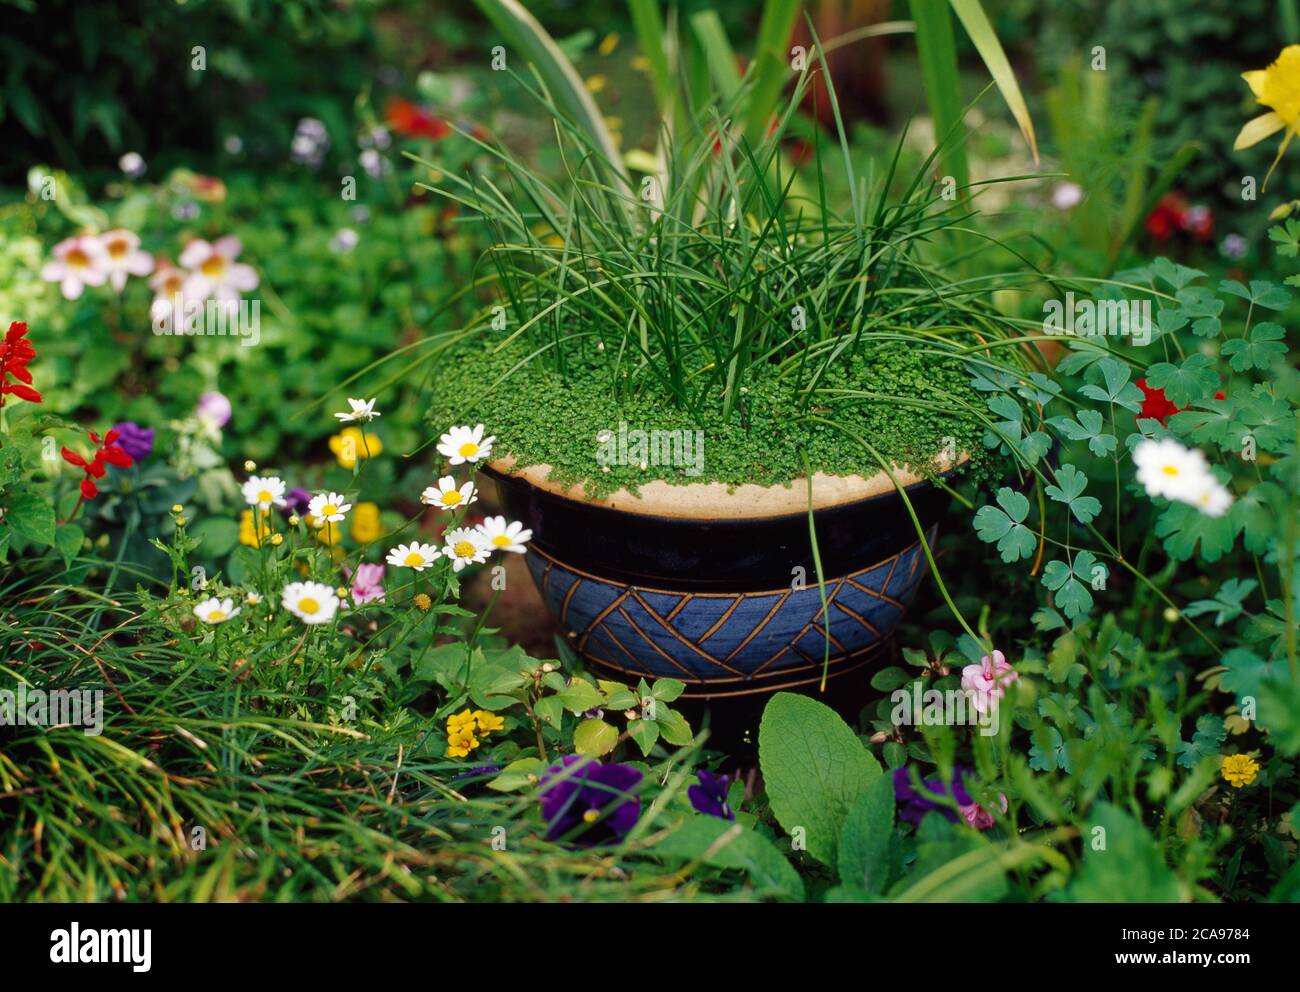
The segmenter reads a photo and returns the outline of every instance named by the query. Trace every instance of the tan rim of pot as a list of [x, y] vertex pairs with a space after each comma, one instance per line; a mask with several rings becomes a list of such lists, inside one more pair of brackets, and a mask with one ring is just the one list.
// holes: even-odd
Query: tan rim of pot
[[[787, 485], [777, 484], [766, 486], [743, 484], [732, 487], [720, 482], [671, 483], [661, 480], [652, 480], [639, 487], [639, 495], [621, 489], [602, 497], [588, 497], [582, 483], [566, 486], [548, 478], [551, 468], [548, 464], [531, 465], [516, 471], [513, 455], [488, 462], [489, 467], [502, 474], [524, 479], [541, 490], [579, 502], [632, 514], [689, 519], [754, 519], [807, 512], [810, 506], [807, 477], [795, 479]], [[858, 501], [895, 491], [895, 485], [887, 473], [881, 471], [869, 477], [857, 475], [837, 476], [814, 473], [812, 490], [812, 509], [819, 510]], [[907, 487], [925, 481], [926, 477], [894, 465], [893, 471], [900, 485]], [[941, 454], [934, 459], [935, 472], [945, 472], [953, 466]], [[958, 465], [968, 460], [969, 455], [962, 451], [957, 460]]]

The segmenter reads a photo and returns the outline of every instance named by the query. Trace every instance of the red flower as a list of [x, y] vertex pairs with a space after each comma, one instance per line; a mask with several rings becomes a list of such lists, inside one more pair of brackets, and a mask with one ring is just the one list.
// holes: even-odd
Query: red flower
[[93, 500], [98, 494], [98, 487], [93, 480], [103, 478], [106, 471], [105, 464], [125, 468], [133, 466], [133, 460], [117, 442], [119, 435], [118, 430], [109, 430], [102, 440], [95, 431], [86, 432], [97, 449], [89, 462], [81, 455], [65, 446], [61, 450], [62, 458], [70, 464], [83, 470], [85, 477], [80, 484], [82, 499]]
[[1153, 388], [1148, 386], [1145, 378], [1136, 380], [1136, 384], [1143, 393], [1144, 399], [1137, 417], [1158, 420], [1162, 426], [1166, 426], [1168, 417], [1183, 410], [1168, 400], [1163, 388]]
[[402, 98], [391, 97], [386, 104], [385, 114], [388, 124], [399, 134], [409, 137], [424, 137], [437, 141], [451, 134], [451, 128], [445, 121], [419, 106]]
[[[4, 405], [4, 397], [9, 394], [36, 404], [42, 402], [42, 395], [31, 386], [32, 377], [26, 366], [37, 354], [27, 338], [27, 323], [14, 321], [0, 343], [0, 406]], [[10, 382], [10, 376], [19, 381]]]
[[1161, 197], [1145, 221], [1145, 227], [1148, 233], [1158, 241], [1164, 241], [1177, 231], [1186, 228], [1188, 207], [1186, 200], [1181, 193], [1171, 192]]

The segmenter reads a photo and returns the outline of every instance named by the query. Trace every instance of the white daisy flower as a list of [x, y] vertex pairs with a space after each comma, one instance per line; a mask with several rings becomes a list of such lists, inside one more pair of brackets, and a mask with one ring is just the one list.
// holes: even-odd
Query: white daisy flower
[[459, 528], [445, 535], [446, 544], [442, 554], [452, 560], [454, 571], [458, 572], [471, 563], [482, 563], [486, 560], [492, 549], [487, 540], [479, 530], [471, 528]]
[[468, 481], [458, 488], [453, 476], [446, 476], [439, 479], [436, 487], [426, 487], [421, 496], [421, 502], [445, 509], [454, 509], [468, 505], [477, 500], [477, 492], [472, 481]]
[[62, 294], [66, 300], [75, 300], [81, 296], [85, 286], [102, 286], [109, 276], [105, 267], [105, 250], [99, 238], [87, 235], [65, 239], [53, 248], [54, 259], [42, 268], [40, 275], [43, 280], [59, 282]]
[[201, 602], [195, 606], [193, 612], [202, 622], [214, 625], [229, 620], [240, 613], [240, 608], [233, 606], [232, 598], [218, 599], [214, 597]]
[[449, 459], [451, 465], [458, 465], [467, 462], [476, 462], [489, 456], [495, 436], [483, 437], [484, 425], [480, 423], [473, 428], [461, 426], [454, 427], [440, 437], [437, 450]]
[[1233, 495], [1222, 485], [1214, 481], [1198, 493], [1190, 502], [1207, 515], [1213, 517], [1220, 517], [1226, 512], [1233, 502]]
[[242, 495], [247, 504], [257, 506], [264, 510], [268, 509], [273, 505], [281, 507], [286, 505], [285, 495], [286, 487], [284, 482], [280, 478], [272, 476], [268, 477], [251, 476], [242, 486]]
[[282, 601], [284, 608], [298, 617], [306, 624], [311, 625], [327, 623], [332, 620], [340, 605], [333, 588], [322, 583], [309, 581], [291, 583], [285, 586], [282, 595]]
[[373, 409], [376, 399], [364, 400], [349, 398], [348, 402], [351, 408], [350, 412], [340, 412], [333, 415], [341, 421], [347, 422], [354, 421], [368, 422], [382, 415]]
[[316, 494], [309, 500], [308, 513], [313, 519], [314, 525], [319, 528], [327, 522], [341, 522], [353, 505], [344, 502], [345, 497], [341, 494], [330, 492]]
[[1133, 459], [1137, 469], [1137, 479], [1145, 488], [1148, 496], [1157, 496], [1192, 504], [1206, 487], [1216, 484], [1205, 459], [1200, 451], [1186, 448], [1171, 438], [1157, 440], [1144, 440], [1133, 450]]
[[236, 303], [240, 298], [240, 294], [255, 289], [259, 283], [257, 272], [249, 265], [235, 262], [242, 249], [241, 241], [236, 236], [225, 236], [211, 243], [201, 239], [193, 239], [186, 246], [179, 257], [180, 264], [191, 271], [184, 283], [184, 297], [202, 301], [214, 296], [221, 303]]
[[261, 595], [254, 591], [249, 591], [245, 598], [246, 605], [255, 606], [261, 603], [262, 599]]
[[524, 528], [522, 522], [514, 521], [507, 524], [504, 516], [486, 517], [478, 527], [479, 532], [492, 549], [517, 553], [526, 553], [525, 545], [532, 537], [531, 530]]
[[147, 276], [154, 270], [154, 261], [152, 256], [139, 248], [140, 240], [136, 233], [123, 229], [116, 229], [103, 235], [101, 241], [105, 253], [102, 265], [103, 270], [108, 273], [109, 282], [116, 291], [122, 292], [129, 276]]
[[420, 571], [427, 567], [440, 557], [441, 553], [436, 546], [417, 542], [403, 545], [399, 545], [390, 551], [387, 556], [387, 562], [397, 567], [408, 567]]

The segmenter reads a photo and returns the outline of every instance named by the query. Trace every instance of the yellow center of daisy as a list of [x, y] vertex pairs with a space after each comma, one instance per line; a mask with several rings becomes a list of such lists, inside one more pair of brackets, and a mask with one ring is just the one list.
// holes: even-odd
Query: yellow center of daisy
[[298, 607], [301, 612], [310, 615], [317, 613], [320, 609], [320, 604], [314, 598], [304, 598], [299, 601]]
[[458, 557], [465, 558], [469, 558], [474, 556], [476, 550], [474, 545], [468, 541], [460, 541], [453, 546], [453, 550]]
[[414, 567], [421, 565], [424, 561], [423, 555], [417, 552], [410, 552], [405, 559], [405, 563], [407, 566]]
[[451, 506], [457, 505], [462, 499], [461, 493], [457, 490], [451, 490], [442, 494], [441, 499], [444, 505]]
[[583, 813], [583, 820], [587, 823], [591, 823], [598, 819], [600, 815], [600, 811], [596, 809], [589, 809]]
[[206, 276], [214, 278], [219, 276], [225, 271], [226, 261], [221, 255], [213, 255], [203, 262], [200, 266], [200, 271]]
[[258, 496], [258, 501], [262, 503], [269, 503], [273, 501], [273, 497], [269, 490], [264, 489], [259, 491]]
[[89, 266], [89, 258], [81, 249], [73, 249], [67, 253], [65, 260], [69, 266], [80, 268]]
[[1179, 469], [1173, 465], [1166, 465], [1162, 467], [1163, 474], [1174, 478], [1180, 474]]
[[336, 505], [332, 504], [327, 504], [322, 507], [322, 515], [325, 516], [335, 515], [338, 511]]
[[459, 453], [462, 457], [469, 458], [475, 456], [479, 450], [479, 444], [472, 442], [466, 442], [459, 447]]
[[127, 243], [123, 240], [117, 239], [108, 243], [107, 247], [107, 251], [110, 256], [115, 259], [121, 259], [127, 254], [128, 250]]
[[174, 295], [180, 292], [183, 286], [183, 279], [178, 275], [169, 275], [163, 283], [163, 291], [169, 295]]
[[504, 547], [509, 546], [512, 542], [511, 538], [504, 534], [500, 534], [493, 537], [492, 540], [493, 545], [497, 547]]
[[215, 609], [210, 611], [208, 619], [212, 622], [218, 622], [225, 619], [226, 615], [223, 610]]

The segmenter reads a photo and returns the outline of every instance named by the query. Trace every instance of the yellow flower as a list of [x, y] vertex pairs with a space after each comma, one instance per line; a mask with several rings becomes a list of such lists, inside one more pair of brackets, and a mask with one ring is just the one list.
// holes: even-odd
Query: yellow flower
[[427, 611], [431, 608], [432, 602], [431, 598], [426, 593], [417, 593], [413, 599], [414, 605], [422, 611]]
[[479, 742], [473, 735], [473, 724], [459, 731], [449, 735], [447, 755], [451, 757], [465, 757], [474, 749], [479, 746]]
[[1265, 69], [1245, 72], [1242, 77], [1250, 87], [1259, 104], [1270, 108], [1270, 112], [1254, 118], [1244, 125], [1234, 143], [1234, 151], [1248, 148], [1285, 128], [1285, 134], [1276, 157], [1265, 178], [1262, 188], [1266, 188], [1268, 180], [1300, 126], [1300, 43], [1285, 47], [1277, 59]]
[[329, 439], [329, 446], [341, 467], [351, 470], [356, 464], [357, 460], [378, 455], [383, 449], [382, 443], [377, 435], [362, 432], [360, 428], [349, 426]]
[[504, 719], [488, 711], [480, 710], [476, 710], [473, 714], [473, 718], [477, 724], [479, 732], [484, 735], [504, 728]]
[[449, 736], [454, 736], [459, 733], [467, 727], [472, 731], [475, 723], [475, 716], [473, 712], [467, 708], [459, 714], [452, 715], [448, 717], [447, 728]]
[[359, 502], [354, 506], [352, 521], [352, 538], [360, 544], [366, 544], [382, 536], [382, 529], [380, 525], [379, 508], [374, 502]]
[[260, 539], [264, 539], [271, 533], [267, 514], [261, 513], [260, 529], [255, 521], [255, 514], [253, 510], [247, 510], [242, 512], [240, 523], [239, 538], [241, 544], [253, 547], [260, 547]]
[[1260, 767], [1256, 761], [1247, 754], [1235, 754], [1224, 757], [1221, 766], [1221, 775], [1231, 785], [1236, 788], [1240, 788], [1253, 782], [1258, 772]]

